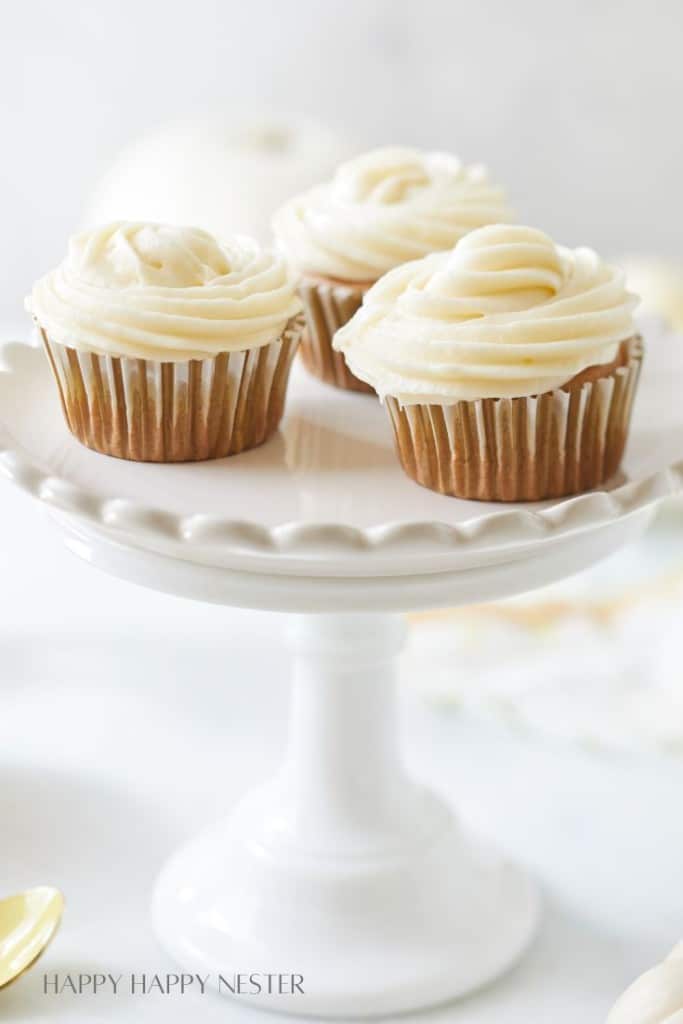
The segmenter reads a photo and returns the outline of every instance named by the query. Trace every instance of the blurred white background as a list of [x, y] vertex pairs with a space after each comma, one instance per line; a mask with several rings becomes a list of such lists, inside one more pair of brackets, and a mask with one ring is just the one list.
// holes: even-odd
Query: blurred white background
[[22, 322], [21, 300], [34, 278], [62, 256], [65, 237], [77, 225], [87, 193], [122, 145], [171, 117], [216, 109], [241, 116], [253, 110], [308, 114], [360, 145], [401, 142], [451, 149], [467, 160], [483, 160], [508, 187], [518, 214], [570, 244], [590, 244], [609, 255], [636, 250], [677, 258], [681, 253], [683, 150], [679, 136], [679, 114], [683, 92], [683, 6], [676, 0], [585, 0], [562, 6], [539, 0], [464, 2], [457, 0], [193, 0], [192, 4], [158, 0], [119, 0], [114, 4], [91, 4], [74, 0], [29, 0], [5, 10], [0, 41], [0, 103], [2, 107], [2, 159], [0, 163], [0, 219], [5, 279], [0, 301], [0, 316], [6, 322]]
[[[121, 0], [106, 4], [58, 0], [24, 0], [4, 7], [0, 35], [0, 258], [3, 268], [0, 323], [26, 328], [22, 299], [36, 277], [60, 259], [95, 184], [124, 146], [171, 118], [216, 111], [238, 120], [270, 113], [311, 116], [357, 147], [402, 142], [453, 150], [469, 161], [483, 161], [508, 189], [519, 215], [569, 244], [590, 244], [611, 257], [636, 251], [683, 263], [683, 148], [678, 135], [683, 92], [683, 4], [678, 0], [581, 0], [564, 6], [541, 0], [198, 0]], [[146, 918], [147, 893], [158, 864], [178, 840], [225, 811], [239, 791], [271, 771], [284, 737], [286, 674], [278, 620], [156, 595], [98, 575], [63, 551], [46, 528], [44, 513], [8, 487], [3, 490], [3, 527], [14, 542], [0, 546], [4, 586], [0, 731], [0, 809], [15, 825], [1, 837], [0, 891], [49, 879], [69, 889], [70, 916], [46, 964], [87, 970], [87, 956], [107, 969], [167, 965], [153, 944]], [[522, 966], [496, 987], [428, 1019], [467, 1024], [599, 1021], [625, 984], [683, 935], [680, 826], [674, 813], [683, 777], [681, 758], [591, 754], [585, 750], [531, 745], [525, 738], [458, 721], [408, 695], [404, 718], [408, 755], [414, 771], [460, 803], [464, 817], [530, 865], [546, 888], [547, 915], [540, 941]], [[45, 1003], [31, 973], [0, 1008], [3, 1020], [43, 1019]], [[95, 1020], [92, 1003], [50, 1005], [50, 1020]], [[149, 1020], [188, 1020], [182, 1002], [149, 1010]], [[228, 1009], [217, 1001], [189, 1009], [199, 1019], [226, 1021]], [[139, 1020], [136, 1004], [101, 1008], [107, 1019]], [[620, 644], [620, 633], [609, 618], [604, 643]], [[671, 688], [680, 684], [677, 658]], [[223, 779], [220, 792], [204, 782]]]

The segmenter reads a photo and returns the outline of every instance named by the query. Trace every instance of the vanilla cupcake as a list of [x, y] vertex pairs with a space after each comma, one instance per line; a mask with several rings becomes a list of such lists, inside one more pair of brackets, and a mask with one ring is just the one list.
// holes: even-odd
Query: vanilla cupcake
[[502, 189], [490, 183], [482, 165], [465, 166], [453, 155], [398, 147], [378, 148], [340, 166], [331, 182], [321, 185], [289, 201], [274, 215], [273, 230], [290, 263], [301, 274], [300, 293], [303, 300], [307, 324], [300, 351], [307, 367], [316, 377], [341, 388], [372, 392], [370, 385], [355, 376], [330, 344], [335, 331], [348, 321], [358, 308], [366, 291], [387, 271], [435, 251], [450, 249], [463, 235], [479, 226], [511, 219]]
[[71, 237], [65, 262], [37, 282], [26, 304], [39, 329], [56, 380], [69, 430], [84, 444], [97, 451], [125, 459], [158, 462], [190, 461], [225, 457], [259, 445], [275, 431], [282, 415], [289, 372], [303, 324], [293, 278], [283, 258], [238, 235], [222, 243], [198, 228], [131, 222], [116, 222]]
[[449, 252], [434, 254], [391, 271], [368, 292], [361, 308], [333, 342], [354, 374], [369, 385], [386, 401], [395, 433], [398, 454], [405, 471], [420, 484], [447, 495], [493, 501], [533, 500], [582, 492], [602, 484], [617, 472], [624, 449], [643, 350], [632, 318], [637, 299], [626, 290], [622, 271], [607, 265], [589, 248], [571, 250], [557, 245], [542, 232], [526, 227], [493, 224], [468, 234]]

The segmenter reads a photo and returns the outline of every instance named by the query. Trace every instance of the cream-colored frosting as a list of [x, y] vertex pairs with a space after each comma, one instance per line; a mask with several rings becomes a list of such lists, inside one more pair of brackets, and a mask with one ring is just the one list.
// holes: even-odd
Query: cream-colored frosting
[[424, 403], [450, 404], [461, 399], [530, 396], [560, 387], [589, 366], [612, 362], [621, 342], [635, 335], [632, 313], [637, 299], [625, 290], [623, 272], [605, 264], [590, 248], [571, 250], [555, 245], [550, 238], [536, 229], [511, 225], [490, 225], [467, 234], [450, 252], [435, 254], [392, 270], [369, 290], [359, 311], [335, 336], [334, 347], [342, 351], [351, 370], [383, 395], [392, 395], [405, 404]]
[[348, 281], [373, 281], [396, 266], [434, 252], [451, 248], [460, 237], [482, 225], [512, 219], [502, 189], [490, 183], [482, 165], [464, 166], [454, 155], [397, 147], [379, 148], [341, 165], [330, 183], [321, 185], [289, 201], [274, 215], [274, 232], [292, 264], [303, 273], [326, 276]]
[[289, 319], [300, 310], [293, 276], [281, 255], [265, 250], [252, 240], [239, 235], [221, 243], [201, 229], [140, 222], [116, 222], [72, 236], [65, 261], [37, 282], [26, 304], [39, 324], [56, 341], [75, 348], [96, 353], [171, 361], [211, 357], [221, 352], [260, 347], [279, 337]]
[[623, 994], [612, 1009], [605, 1024], [683, 1024], [683, 942], [676, 946], [667, 959], [638, 978]]

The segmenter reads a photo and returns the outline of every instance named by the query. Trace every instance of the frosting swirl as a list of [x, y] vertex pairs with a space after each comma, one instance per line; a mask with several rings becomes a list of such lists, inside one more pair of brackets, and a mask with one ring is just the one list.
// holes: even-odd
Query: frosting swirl
[[511, 225], [490, 225], [469, 233], [449, 252], [435, 254], [392, 270], [369, 290], [359, 311], [335, 336], [334, 347], [342, 351], [352, 372], [372, 385], [381, 396], [391, 394], [404, 404], [427, 403], [451, 404], [459, 400], [528, 396], [559, 388], [587, 367], [611, 362], [616, 357], [620, 343], [634, 336], [633, 310], [638, 300], [625, 289], [623, 272], [605, 264], [588, 248], [572, 250], [556, 245], [541, 230]]
[[239, 235], [221, 243], [201, 229], [140, 222], [116, 222], [72, 236], [65, 261], [35, 284], [26, 305], [40, 325], [56, 341], [74, 348], [104, 354], [171, 361], [211, 357], [221, 352], [260, 347], [275, 340], [301, 305], [295, 295], [295, 281], [282, 256], [269, 252], [250, 239]]
[[436, 251], [448, 249], [464, 234], [482, 225], [511, 219], [502, 190], [489, 182], [485, 168], [480, 165], [464, 166], [454, 155], [396, 147], [379, 148], [341, 165], [330, 183], [318, 186], [286, 203], [276, 214], [273, 223], [275, 234], [293, 265], [301, 272], [352, 281], [374, 281], [393, 267]]
[[664, 961], [642, 975], [627, 989], [612, 1009], [607, 1018], [606, 1024], [683, 1024], [683, 943], [679, 943]]

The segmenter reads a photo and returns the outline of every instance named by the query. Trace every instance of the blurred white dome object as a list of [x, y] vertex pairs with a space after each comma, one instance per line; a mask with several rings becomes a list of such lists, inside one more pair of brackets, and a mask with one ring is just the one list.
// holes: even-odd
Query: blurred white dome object
[[290, 196], [330, 177], [337, 165], [350, 156], [354, 150], [326, 126], [302, 117], [270, 115], [233, 118], [225, 114], [213, 114], [171, 121], [125, 148], [98, 184], [86, 206], [84, 217], [86, 227], [118, 219], [147, 220], [198, 226], [219, 236], [237, 233], [249, 234], [263, 242], [271, 241], [270, 220], [273, 212]]
[[683, 1024], [683, 942], [678, 944], [664, 961], [641, 976], [624, 992], [611, 1011], [605, 1024]]
[[683, 265], [659, 258], [642, 256], [628, 256], [619, 261], [626, 273], [627, 287], [641, 297], [642, 311], [656, 314], [666, 319], [676, 331], [683, 332]]

